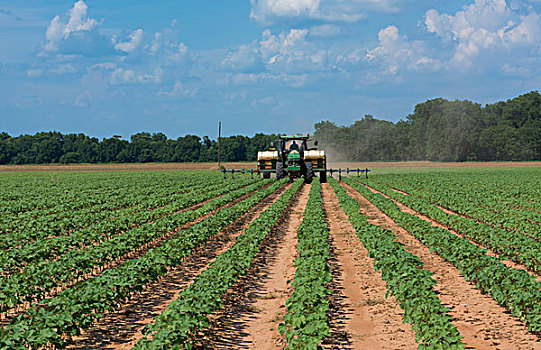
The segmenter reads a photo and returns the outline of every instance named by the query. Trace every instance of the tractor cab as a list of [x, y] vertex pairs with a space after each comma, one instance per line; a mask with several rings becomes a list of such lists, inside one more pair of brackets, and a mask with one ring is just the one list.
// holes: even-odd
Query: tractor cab
[[300, 150], [304, 150], [308, 149], [306, 140], [298, 140], [295, 139], [291, 140], [284, 140], [284, 149], [286, 150], [293, 151], [295, 150], [300, 152]]
[[302, 162], [304, 151], [308, 149], [307, 145], [308, 135], [296, 135], [294, 136], [280, 136], [280, 146], [279, 157], [283, 164], [284, 168], [291, 177], [300, 177], [304, 171], [304, 162]]

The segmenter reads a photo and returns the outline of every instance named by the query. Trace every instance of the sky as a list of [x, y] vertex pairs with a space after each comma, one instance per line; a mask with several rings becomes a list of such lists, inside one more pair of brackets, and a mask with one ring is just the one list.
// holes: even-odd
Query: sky
[[0, 0], [0, 130], [15, 135], [55, 130], [65, 133], [80, 132], [100, 138], [121, 135], [127, 138], [136, 132], [164, 132], [170, 139], [192, 134], [217, 138], [218, 122], [222, 121], [222, 135], [312, 132], [317, 121], [330, 120], [339, 125], [348, 125], [368, 114], [395, 122], [412, 113], [416, 104], [432, 98], [465, 99], [483, 104], [505, 100], [533, 90], [539, 90], [541, 85], [541, 0], [257, 0], [229, 1], [207, 0], [69, 0]]

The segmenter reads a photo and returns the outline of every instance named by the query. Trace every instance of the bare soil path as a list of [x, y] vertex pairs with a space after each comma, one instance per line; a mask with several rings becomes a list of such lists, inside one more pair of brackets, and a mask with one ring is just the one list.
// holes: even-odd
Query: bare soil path
[[390, 229], [395, 233], [397, 240], [405, 244], [405, 249], [418, 256], [424, 264], [424, 268], [433, 273], [433, 277], [437, 282], [435, 289], [443, 305], [451, 308], [450, 314], [453, 322], [463, 337], [463, 341], [468, 349], [503, 349], [507, 350], [526, 349], [541, 349], [541, 343], [538, 337], [528, 332], [527, 328], [520, 321], [499, 305], [488, 295], [482, 294], [473, 283], [467, 282], [456, 268], [438, 255], [432, 252], [411, 234], [402, 228], [370, 202], [356, 191], [347, 185], [342, 183], [350, 195], [358, 201], [364, 214], [368, 216], [371, 223]]
[[374, 270], [373, 265], [373, 259], [369, 258], [365, 249], [356, 235], [355, 231], [340, 206], [337, 198], [329, 184], [322, 184], [322, 190], [324, 209], [330, 232], [332, 250], [330, 263], [333, 276], [331, 287], [334, 293], [331, 298], [332, 311], [330, 315], [331, 331], [331, 337], [325, 341], [325, 348], [334, 349], [414, 349], [417, 347], [414, 333], [409, 324], [403, 324], [403, 311], [397, 304], [395, 297], [384, 298], [387, 291], [385, 283], [381, 278], [381, 273]]
[[139, 339], [143, 337], [142, 330], [146, 324], [151, 323], [155, 317], [164, 311], [170, 303], [177, 298], [182, 290], [188, 287], [199, 274], [220, 254], [228, 249], [234, 244], [235, 240], [251, 222], [257, 218], [261, 212], [277, 200], [280, 196], [289, 186], [285, 186], [269, 196], [255, 207], [248, 213], [213, 237], [204, 245], [195, 251], [191, 256], [187, 257], [181, 266], [170, 270], [166, 276], [155, 283], [151, 284], [147, 288], [117, 311], [108, 314], [93, 327], [84, 333], [67, 349], [131, 349]]
[[280, 222], [272, 231], [264, 242], [260, 251], [247, 275], [233, 288], [222, 310], [214, 316], [211, 330], [204, 335], [200, 348], [211, 349], [256, 349], [260, 350], [280, 349], [284, 347], [283, 340], [278, 330], [278, 324], [282, 322], [287, 311], [285, 304], [292, 291], [291, 283], [295, 273], [295, 259], [298, 253], [296, 248], [297, 242], [297, 230], [302, 221], [302, 217], [309, 197], [310, 185], [303, 185], [286, 211]]

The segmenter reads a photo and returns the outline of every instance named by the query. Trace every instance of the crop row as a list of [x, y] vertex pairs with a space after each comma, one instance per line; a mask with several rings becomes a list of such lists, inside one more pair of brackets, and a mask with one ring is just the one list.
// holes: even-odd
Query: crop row
[[321, 185], [318, 178], [314, 178], [310, 192], [302, 223], [298, 230], [298, 246], [299, 256], [295, 261], [296, 270], [293, 285], [293, 293], [286, 302], [287, 310], [283, 323], [279, 325], [280, 332], [286, 335], [287, 349], [317, 349], [324, 338], [330, 336], [330, 331], [327, 318], [327, 314], [329, 310], [329, 302], [327, 295], [331, 292], [326, 288], [332, 279], [328, 260], [330, 256], [328, 238], [329, 233], [322, 208]]
[[[157, 188], [145, 188], [139, 191], [135, 191], [131, 188], [124, 188], [113, 193], [109, 192], [100, 193], [99, 195], [89, 196], [84, 193], [79, 193], [80, 197], [73, 200], [74, 209], [66, 208], [62, 211], [50, 213], [42, 212], [30, 212], [13, 214], [9, 215], [10, 219], [0, 223], [0, 232], [5, 233], [28, 230], [34, 228], [42, 229], [42, 226], [49, 226], [52, 234], [54, 229], [61, 230], [70, 230], [77, 227], [72, 225], [79, 223], [78, 218], [82, 216], [89, 216], [103, 212], [109, 212], [131, 207], [141, 204], [162, 196], [172, 194], [176, 192], [175, 186]], [[80, 204], [90, 200], [94, 201], [93, 204], [79, 209], [75, 209]]]
[[519, 176], [507, 178], [507, 181], [514, 186], [508, 189], [501, 188], [501, 183], [492, 176], [470, 178], [466, 176], [460, 179], [449, 179], [442, 176], [431, 176], [429, 182], [427, 176], [418, 175], [404, 178], [400, 178], [396, 176], [386, 176], [378, 177], [376, 181], [389, 186], [403, 190], [415, 196], [427, 199], [431, 202], [452, 210], [468, 217], [477, 219], [493, 226], [502, 228], [512, 232], [527, 234], [539, 240], [541, 236], [539, 228], [541, 223], [541, 207], [533, 200], [541, 198], [534, 195], [538, 191], [532, 178], [525, 179]]
[[[98, 243], [128, 230], [149, 222], [158, 220], [166, 216], [194, 205], [236, 189], [248, 183], [240, 181], [237, 183], [209, 187], [178, 195], [169, 196], [169, 204], [163, 207], [147, 210], [137, 207], [138, 211], [130, 210], [117, 217], [112, 217], [98, 224], [90, 225], [66, 235], [57, 236], [43, 239], [24, 245], [20, 248], [0, 251], [0, 270], [3, 275], [12, 273], [27, 265], [53, 259], [73, 249], [80, 249], [92, 244]], [[105, 211], [104, 216], [112, 214]]]
[[[0, 229], [6, 228], [5, 232], [10, 233], [43, 225], [51, 224], [55, 228], [54, 222], [60, 225], [68, 225], [73, 222], [72, 217], [86, 213], [96, 213], [120, 209], [119, 205], [125, 208], [132, 206], [140, 201], [152, 206], [162, 205], [168, 193], [190, 191], [195, 185], [224, 183], [224, 180], [215, 174], [207, 174], [197, 173], [191, 174], [165, 173], [106, 174], [73, 174], [65, 173], [53, 181], [39, 181], [38, 175], [28, 178], [20, 174], [12, 179], [6, 174], [2, 174], [2, 181], [0, 185], [0, 195], [12, 196], [18, 194], [22, 197], [8, 201], [0, 201], [0, 211], [5, 215], [0, 215]], [[22, 208], [29, 210], [17, 211]]]
[[[185, 224], [190, 222], [246, 194], [258, 189], [269, 180], [265, 180], [232, 192], [224, 196], [214, 199], [198, 209], [173, 214], [149, 224], [132, 229], [111, 239], [89, 247], [85, 250], [73, 250], [60, 256], [56, 261], [41, 261], [36, 264], [27, 266], [20, 272], [0, 279], [0, 307], [2, 312], [26, 301], [29, 302], [42, 299], [55, 287], [60, 287], [69, 282], [81, 277], [93, 270], [129, 253]], [[235, 184], [223, 188], [226, 192], [234, 188]], [[205, 195], [201, 195], [196, 201], [201, 202], [205, 200]]]
[[47, 174], [36, 175], [17, 173], [12, 176], [8, 174], [2, 174], [3, 183], [0, 187], [0, 194], [6, 194], [5, 198], [10, 200], [2, 200], [1, 211], [15, 218], [28, 218], [34, 216], [67, 213], [95, 206], [107, 205], [107, 198], [112, 198], [135, 192], [140, 192], [141, 188], [148, 189], [168, 187], [180, 182], [191, 181], [181, 176], [176, 176], [163, 173], [146, 174], [136, 173], [131, 174], [121, 173], [78, 173], [64, 173], [58, 176]]
[[223, 297], [238, 279], [250, 267], [262, 241], [270, 232], [302, 184], [302, 180], [299, 179], [274, 203], [257, 217], [236, 240], [235, 244], [228, 250], [218, 256], [214, 262], [195, 279], [189, 288], [185, 289], [177, 299], [168, 305], [167, 310], [154, 319], [154, 323], [146, 326], [143, 333], [151, 337], [141, 339], [134, 348], [139, 349], [171, 349], [191, 348], [194, 334], [200, 329], [209, 325], [208, 315], [221, 307]]
[[541, 272], [541, 242], [530, 237], [479, 223], [477, 220], [463, 217], [446, 213], [432, 204], [427, 200], [398, 193], [385, 186], [370, 183], [371, 187], [414, 209], [420, 213], [462, 234], [467, 238], [479, 244], [484, 245], [500, 255], [500, 258], [508, 258], [518, 263], [525, 265], [529, 270]]
[[[134, 212], [158, 207], [169, 203], [172, 197], [184, 196], [188, 193], [204, 189], [208, 185], [200, 182], [186, 181], [194, 186], [184, 188], [184, 183], [156, 188], [151, 187], [139, 189], [128, 186], [114, 196], [109, 193], [100, 194], [100, 203], [89, 207], [78, 210], [68, 208], [64, 211], [47, 215], [43, 213], [37, 213], [33, 215], [23, 215], [19, 216], [7, 215], [11, 220], [0, 224], [0, 249], [7, 249], [44, 238], [67, 234], [74, 230], [107, 220], [113, 217], [119, 217]], [[90, 199], [81, 194], [78, 201], [84, 201]], [[220, 183], [210, 187], [220, 187]], [[77, 200], [71, 204], [76, 207]]]
[[161, 246], [151, 249], [142, 258], [129, 260], [116, 268], [107, 270], [100, 275], [76, 284], [53, 298], [44, 300], [35, 307], [13, 319], [7, 327], [0, 331], [0, 348], [25, 349], [29, 348], [52, 347], [63, 348], [71, 337], [80, 334], [80, 329], [87, 328], [107, 311], [112, 310], [119, 304], [151, 282], [155, 281], [172, 267], [178, 266], [196, 248], [247, 212], [257, 204], [284, 184], [285, 179], [253, 193], [250, 197], [231, 206], [217, 211], [214, 215], [180, 232], [172, 238], [163, 242]]
[[461, 341], [462, 338], [456, 328], [451, 322], [451, 318], [448, 314], [449, 308], [443, 307], [441, 303], [433, 289], [436, 283], [430, 272], [422, 268], [423, 264], [418, 257], [405, 250], [403, 244], [395, 240], [395, 236], [391, 231], [369, 223], [366, 217], [360, 214], [360, 207], [358, 202], [349, 196], [336, 180], [330, 179], [330, 183], [338, 198], [340, 204], [356, 231], [357, 235], [368, 252], [369, 257], [374, 258], [374, 269], [381, 270], [382, 278], [387, 284], [388, 294], [395, 296], [404, 312], [404, 322], [412, 323], [412, 328], [415, 332], [416, 341], [421, 343], [418, 349], [464, 349], [464, 345]]
[[525, 271], [509, 268], [496, 258], [486, 255], [486, 251], [473, 244], [466, 239], [455, 235], [444, 229], [432, 226], [429, 222], [423, 220], [414, 215], [402, 212], [393, 201], [380, 194], [373, 193], [364, 186], [348, 178], [346, 182], [358, 191], [400, 225], [443, 258], [458, 268], [467, 281], [473, 281], [482, 292], [490, 294], [496, 302], [510, 310], [512, 314], [527, 324], [530, 331], [541, 332], [541, 284], [532, 276]]

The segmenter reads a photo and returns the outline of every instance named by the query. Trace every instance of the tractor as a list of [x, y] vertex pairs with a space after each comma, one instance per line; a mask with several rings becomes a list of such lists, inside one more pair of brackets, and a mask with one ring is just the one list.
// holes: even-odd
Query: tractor
[[[257, 164], [257, 171], [263, 175], [263, 178], [270, 178], [271, 173], [275, 173], [277, 180], [287, 176], [293, 179], [303, 177], [305, 183], [311, 183], [315, 173], [319, 173], [320, 181], [323, 183], [327, 181], [326, 159], [325, 152], [316, 148], [308, 148], [309, 134], [304, 135], [280, 136], [276, 148], [273, 143], [267, 151], [258, 151]], [[317, 147], [317, 140], [313, 143]]]

